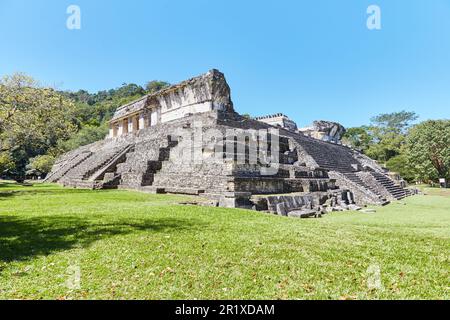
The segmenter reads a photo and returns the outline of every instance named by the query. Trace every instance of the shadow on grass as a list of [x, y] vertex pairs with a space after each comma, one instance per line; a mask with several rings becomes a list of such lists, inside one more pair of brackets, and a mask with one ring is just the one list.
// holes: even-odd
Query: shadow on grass
[[[155, 233], [164, 232], [175, 232], [190, 229], [200, 228], [203, 223], [191, 220], [165, 218], [145, 219], [134, 222], [129, 222], [121, 220], [105, 223], [98, 221], [94, 222], [72, 216], [37, 217], [22, 219], [15, 216], [0, 216], [0, 262], [6, 262], [26, 260], [38, 255], [47, 255], [51, 253], [70, 249], [76, 247], [87, 247], [92, 243], [99, 240], [118, 235], [129, 234], [138, 231], [143, 231]], [[111, 221], [110, 215], [107, 220]], [[96, 215], [96, 219], [100, 218]]]
[[29, 182], [19, 183], [14, 181], [10, 181], [0, 180], [0, 189], [3, 188], [9, 188], [26, 187], [30, 187], [34, 186], [34, 184]]
[[9, 187], [13, 187], [19, 185], [16, 182], [8, 180], [0, 180], [0, 188]]
[[6, 199], [14, 196], [15, 195], [14, 192], [0, 192], [0, 200]]
[[29, 183], [20, 183], [9, 181], [1, 181], [0, 179], [0, 200], [12, 197], [23, 192], [29, 191], [34, 190], [32, 191], [37, 191], [36, 188], [31, 188], [35, 186], [34, 185]]
[[[27, 195], [25, 196], [42, 195], [46, 196], [49, 195], [57, 195], [80, 194], [91, 194], [95, 192], [100, 192], [89, 189], [63, 188], [58, 186], [46, 185], [24, 185], [16, 184], [0, 183], [0, 200], [17, 196]], [[101, 190], [104, 193], [115, 190]]]

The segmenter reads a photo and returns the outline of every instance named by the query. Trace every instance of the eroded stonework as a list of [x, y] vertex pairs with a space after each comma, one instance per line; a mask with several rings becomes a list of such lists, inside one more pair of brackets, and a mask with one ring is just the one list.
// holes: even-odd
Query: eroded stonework
[[[111, 122], [111, 131], [106, 139], [64, 154], [56, 162], [46, 181], [59, 183], [65, 186], [96, 189], [117, 188], [132, 189], [155, 193], [174, 193], [194, 195], [209, 199], [209, 203], [225, 207], [240, 207], [266, 211], [281, 215], [298, 217], [319, 216], [326, 212], [351, 209], [368, 204], [385, 204], [391, 200], [404, 198], [409, 193], [389, 177], [388, 173], [374, 161], [358, 152], [342, 145], [314, 138], [299, 132], [295, 123], [282, 114], [255, 119], [245, 118], [234, 111], [229, 88], [222, 73], [214, 69], [206, 74], [183, 82], [118, 108]], [[343, 134], [344, 127], [317, 122], [315, 126], [337, 140]]]
[[299, 132], [303, 134], [317, 139], [334, 143], [340, 143], [342, 138], [346, 131], [344, 127], [339, 123], [321, 120], [317, 120], [319, 121], [314, 121], [312, 126], [304, 128], [299, 129]]

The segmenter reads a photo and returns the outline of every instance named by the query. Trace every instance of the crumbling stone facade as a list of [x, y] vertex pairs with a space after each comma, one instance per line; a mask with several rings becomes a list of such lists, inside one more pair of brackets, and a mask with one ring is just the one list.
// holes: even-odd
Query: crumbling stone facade
[[[209, 199], [210, 204], [226, 207], [239, 207], [267, 211], [282, 215], [299, 217], [316, 216], [330, 211], [347, 209], [368, 204], [384, 204], [391, 200], [399, 199], [408, 195], [407, 191], [394, 182], [376, 162], [356, 151], [344, 146], [308, 136], [298, 131], [295, 123], [282, 114], [255, 119], [245, 118], [234, 111], [230, 90], [223, 74], [215, 69], [208, 73], [147, 96], [119, 108], [111, 121], [110, 135], [103, 140], [67, 153], [59, 158], [47, 178], [46, 182], [56, 182], [68, 187], [100, 189], [113, 188], [131, 189], [154, 193], [174, 193], [194, 195]], [[336, 136], [343, 132], [340, 127], [333, 127], [329, 133]]]
[[296, 132], [298, 130], [297, 125], [295, 122], [290, 119], [285, 115], [281, 113], [277, 113], [279, 114], [276, 114], [265, 116], [255, 118], [255, 120], [269, 124], [276, 127], [280, 127], [290, 131]]
[[305, 135], [321, 140], [340, 144], [342, 136], [345, 134], [346, 130], [341, 124], [334, 122], [321, 120], [317, 121], [314, 121], [312, 126], [304, 128], [299, 128], [299, 132]]

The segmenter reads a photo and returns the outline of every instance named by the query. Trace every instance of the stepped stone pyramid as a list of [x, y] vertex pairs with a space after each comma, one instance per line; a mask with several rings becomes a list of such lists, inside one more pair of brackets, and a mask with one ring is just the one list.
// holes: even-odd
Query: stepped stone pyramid
[[410, 194], [374, 161], [357, 151], [338, 143], [338, 137], [345, 129], [338, 124], [330, 122], [330, 129], [324, 121], [315, 123], [321, 131], [334, 133], [331, 139], [322, 133], [311, 133], [314, 128], [298, 129], [296, 123], [281, 114], [253, 119], [238, 114], [234, 110], [229, 87], [223, 74], [216, 70], [212, 70], [207, 73], [162, 90], [119, 108], [110, 123], [110, 134], [103, 140], [77, 149], [60, 156], [45, 181], [58, 183], [68, 187], [99, 189], [118, 188], [137, 190], [154, 193], [171, 193], [195, 195], [212, 205], [263, 210], [282, 215], [303, 217], [370, 204], [382, 205]]

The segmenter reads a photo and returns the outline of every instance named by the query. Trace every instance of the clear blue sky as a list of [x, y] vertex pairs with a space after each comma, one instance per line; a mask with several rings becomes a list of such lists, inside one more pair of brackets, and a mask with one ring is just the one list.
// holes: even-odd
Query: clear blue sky
[[[370, 117], [379, 113], [406, 110], [416, 111], [423, 121], [430, 118], [450, 118], [450, 0], [326, 0], [290, 1], [198, 0], [118, 1], [96, 0], [0, 0], [0, 75], [21, 71], [31, 75], [45, 84], [55, 85], [62, 89], [77, 90], [81, 88], [93, 91], [118, 87], [123, 83], [137, 83], [143, 85], [147, 80], [158, 79], [174, 83], [216, 68], [224, 72], [232, 89], [232, 95], [237, 111], [254, 115], [283, 112], [303, 126], [317, 119], [334, 120], [349, 126], [365, 124]], [[371, 4], [380, 5], [382, 13], [382, 30], [372, 32], [366, 28], [366, 9]], [[66, 25], [66, 9], [71, 4], [80, 5], [82, 26], [81, 30], [67, 30]]]

